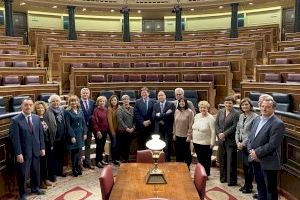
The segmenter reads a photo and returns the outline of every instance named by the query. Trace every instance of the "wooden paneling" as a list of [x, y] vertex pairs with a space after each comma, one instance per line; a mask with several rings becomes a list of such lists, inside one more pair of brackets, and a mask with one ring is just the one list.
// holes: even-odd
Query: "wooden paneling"
[[178, 66], [182, 67], [184, 62], [206, 62], [229, 61], [231, 64], [231, 71], [233, 74], [232, 88], [240, 88], [240, 81], [246, 78], [245, 72], [245, 68], [246, 64], [244, 59], [243, 59], [242, 55], [229, 55], [225, 56], [213, 55], [215, 56], [195, 57], [188, 57], [190, 58], [184, 57], [149, 57], [145, 58], [137, 57], [132, 57], [128, 58], [124, 57], [112, 58], [100, 58], [84, 56], [61, 56], [60, 65], [59, 70], [61, 70], [59, 75], [60, 75], [61, 84], [62, 88], [62, 92], [69, 92], [70, 88], [69, 80], [69, 76], [71, 72], [70, 65], [72, 63], [95, 63], [106, 62], [121, 63], [128, 62], [132, 63], [143, 62], [149, 63], [150, 62], [155, 62], [162, 63], [164, 67], [167, 62], [177, 62]]
[[264, 82], [266, 72], [267, 73], [272, 73], [281, 74], [283, 78], [283, 82], [286, 82], [288, 74], [292, 74], [296, 73], [300, 74], [300, 64], [273, 64], [271, 65], [256, 65], [256, 81], [259, 82]]
[[5, 55], [0, 55], [0, 61], [8, 62], [21, 61], [27, 62], [28, 67], [36, 67], [37, 61], [36, 56], [34, 55], [24, 55], [20, 54], [14, 55], [7, 55], [3, 54]]
[[42, 84], [46, 84], [47, 82], [47, 70], [44, 68], [39, 68], [31, 67], [33, 68], [27, 67], [0, 67], [0, 77], [4, 77], [10, 75], [16, 75], [23, 79], [24, 81], [24, 77], [27, 76], [39, 76], [40, 78], [40, 83]]
[[297, 50], [293, 51], [284, 51], [272, 52], [268, 52], [267, 54], [268, 60], [268, 64], [273, 64], [275, 63], [275, 59], [278, 58], [286, 58], [290, 60], [293, 64], [300, 64], [300, 50]]
[[241, 82], [241, 98], [248, 97], [249, 92], [252, 91], [257, 91], [262, 93], [266, 93], [270, 94], [274, 92], [291, 94], [293, 101], [293, 111], [297, 112], [299, 108], [300, 102], [300, 84], [290, 83], [273, 83], [253, 82]]
[[143, 76], [150, 74], [156, 74], [162, 77], [163, 75], [168, 74], [176, 74], [178, 78], [178, 82], [183, 82], [183, 78], [182, 78], [184, 74], [214, 74], [215, 80], [214, 87], [216, 90], [216, 94], [215, 101], [216, 105], [223, 102], [224, 98], [229, 95], [233, 94], [232, 87], [232, 74], [229, 67], [203, 67], [199, 68], [127, 68], [129, 69], [123, 68], [109, 69], [75, 68], [71, 68], [70, 81], [70, 93], [80, 96], [80, 91], [82, 87], [87, 87], [89, 78], [91, 75], [98, 74], [103, 74], [108, 83], [108, 77], [114, 74], [122, 74], [126, 76], [130, 74], [139, 74]]

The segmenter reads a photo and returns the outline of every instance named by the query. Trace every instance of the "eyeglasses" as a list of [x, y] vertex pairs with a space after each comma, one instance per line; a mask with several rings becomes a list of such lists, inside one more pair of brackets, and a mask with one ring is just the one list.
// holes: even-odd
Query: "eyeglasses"
[[176, 94], [176, 96], [181, 96], [183, 94]]

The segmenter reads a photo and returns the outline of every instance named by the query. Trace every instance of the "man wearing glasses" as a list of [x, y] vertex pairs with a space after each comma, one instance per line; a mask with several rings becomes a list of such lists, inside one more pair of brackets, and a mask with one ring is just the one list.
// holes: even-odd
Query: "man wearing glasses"
[[[175, 95], [176, 101], [175, 99], [174, 103], [176, 110], [178, 106], [178, 100], [184, 97], [184, 90], [181, 88], [176, 88], [175, 91]], [[188, 109], [189, 107], [193, 112], [195, 116], [196, 112], [193, 104], [191, 101], [187, 100], [188, 105]]]

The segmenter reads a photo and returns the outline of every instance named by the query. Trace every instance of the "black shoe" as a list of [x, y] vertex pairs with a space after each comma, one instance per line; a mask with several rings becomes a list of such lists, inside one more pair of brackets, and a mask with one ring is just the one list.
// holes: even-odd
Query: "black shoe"
[[67, 175], [66, 173], [61, 173], [63, 174], [57, 174], [57, 176], [64, 177], [68, 176]]
[[52, 182], [56, 182], [57, 180], [56, 176], [52, 176], [54, 177], [50, 177], [49, 180]]
[[103, 165], [108, 165], [108, 163], [102, 160], [102, 161], [99, 162]]
[[95, 165], [99, 168], [103, 168], [103, 164], [100, 162], [99, 162]]
[[221, 183], [226, 183], [228, 181], [224, 180], [220, 180]]
[[78, 177], [78, 173], [75, 169], [74, 171], [73, 169], [72, 174], [74, 177]]
[[258, 193], [254, 193], [256, 194], [252, 194], [254, 195], [252, 196], [254, 199], [258, 199]]
[[111, 162], [115, 165], [120, 165], [120, 161], [116, 160], [115, 160]]
[[241, 186], [243, 187], [240, 187], [239, 191], [243, 191], [245, 187], [246, 186]]
[[230, 187], [233, 186], [237, 186], [237, 184], [235, 183], [228, 183], [228, 187], [229, 185]]
[[33, 193], [37, 195], [45, 195], [45, 192], [40, 189], [36, 190], [32, 190], [31, 193]]
[[28, 195], [24, 194], [20, 196], [18, 200], [27, 200], [27, 196]]
[[252, 193], [252, 189], [244, 188], [242, 191], [242, 193]]
[[85, 164], [84, 162], [83, 166], [84, 168], [93, 169], [95, 169], [93, 168], [95, 167], [90, 164]]
[[78, 169], [77, 172], [78, 175], [82, 175], [82, 170], [80, 169]]

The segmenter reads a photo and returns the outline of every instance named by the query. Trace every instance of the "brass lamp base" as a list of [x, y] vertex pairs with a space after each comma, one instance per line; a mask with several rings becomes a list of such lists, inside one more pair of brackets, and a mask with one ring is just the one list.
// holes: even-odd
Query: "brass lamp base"
[[146, 179], [146, 183], [149, 184], [166, 184], [167, 182], [164, 175], [163, 171], [157, 168], [154, 168], [150, 170], [147, 174]]

